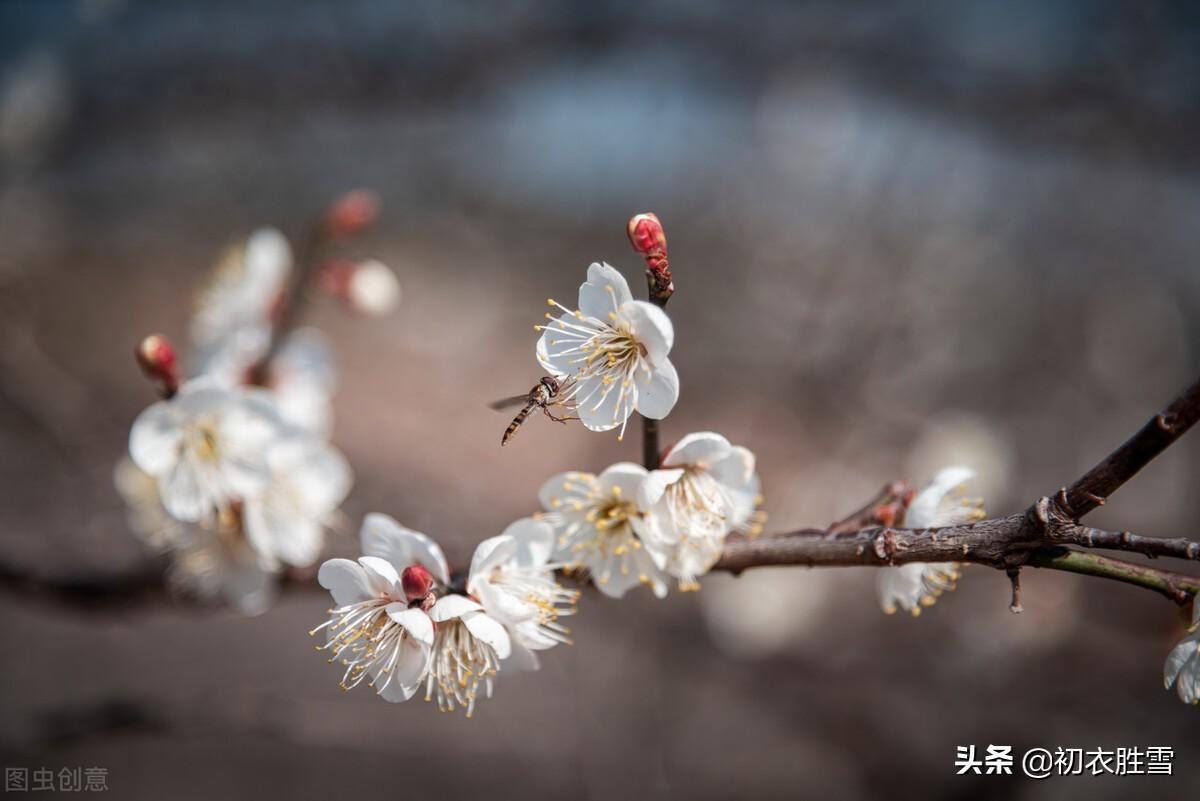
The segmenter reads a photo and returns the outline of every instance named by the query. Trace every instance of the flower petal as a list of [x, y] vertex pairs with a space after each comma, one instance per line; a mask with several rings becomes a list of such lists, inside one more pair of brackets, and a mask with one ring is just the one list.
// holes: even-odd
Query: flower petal
[[678, 481], [683, 475], [685, 471], [681, 468], [670, 468], [650, 471], [640, 485], [638, 496], [639, 506], [644, 509], [649, 509], [659, 503], [668, 486]]
[[620, 272], [606, 263], [594, 263], [589, 266], [587, 273], [587, 281], [581, 285], [578, 298], [578, 309], [585, 315], [602, 321], [607, 320], [609, 312], [616, 312], [619, 307], [633, 300], [629, 285]]
[[599, 491], [605, 495], [612, 493], [615, 489], [622, 498], [635, 502], [639, 496], [639, 491], [648, 474], [647, 470], [639, 464], [628, 462], [619, 462], [605, 469], [598, 478]]
[[584, 499], [596, 481], [596, 475], [574, 471], [559, 473], [546, 481], [538, 491], [538, 501], [546, 511], [555, 511], [568, 499]]
[[499, 622], [483, 612], [479, 611], [462, 615], [462, 620], [471, 634], [494, 649], [499, 659], [507, 659], [511, 654], [511, 641], [507, 629]]
[[941, 502], [945, 495], [974, 476], [976, 472], [966, 467], [957, 466], [946, 468], [940, 471], [928, 485], [915, 496], [906, 513], [903, 525], [908, 528], [925, 528], [934, 526]]
[[391, 619], [404, 628], [415, 641], [427, 646], [432, 646], [434, 639], [434, 625], [428, 614], [420, 609], [416, 608], [409, 608], [404, 604], [395, 602], [385, 606], [385, 611]]
[[378, 513], [371, 513], [365, 516], [360, 533], [361, 548], [364, 554], [387, 559], [398, 572], [413, 564], [420, 564], [430, 571], [437, 580], [444, 584], [449, 583], [449, 568], [441, 548], [428, 536], [402, 526], [389, 516]]
[[488, 581], [488, 575], [494, 569], [515, 559], [518, 549], [518, 543], [511, 537], [501, 534], [482, 541], [476, 548], [473, 555], [468, 576], [468, 592], [474, 593], [477, 581]]
[[692, 465], [706, 469], [729, 456], [733, 447], [724, 436], [713, 432], [696, 432], [684, 436], [673, 446], [663, 459], [663, 466], [667, 467]]
[[480, 604], [466, 596], [457, 594], [442, 596], [429, 611], [430, 618], [437, 624], [475, 612], [482, 612], [483, 608]]
[[371, 556], [361, 556], [358, 561], [364, 571], [374, 596], [404, 597], [399, 574], [391, 562], [382, 558]]
[[673, 345], [674, 336], [673, 325], [670, 319], [661, 308], [645, 301], [634, 300], [622, 305], [617, 312], [618, 325], [624, 324], [638, 341], [646, 350], [646, 357], [652, 366], [657, 366], [666, 360]]
[[595, 375], [581, 380], [578, 385], [578, 390], [575, 396], [577, 403], [576, 411], [585, 427], [593, 431], [607, 431], [622, 426], [635, 409], [637, 401], [638, 387], [636, 382], [627, 387], [622, 387], [620, 379], [606, 384], [603, 375]]
[[370, 599], [375, 596], [365, 571], [357, 561], [341, 558], [336, 558], [325, 561], [318, 571], [318, 583], [330, 592], [336, 605], [340, 607]]
[[546, 564], [550, 559], [555, 546], [555, 535], [553, 527], [545, 521], [527, 517], [513, 522], [504, 530], [503, 535], [513, 538], [517, 545], [517, 563], [524, 566], [540, 566]]
[[179, 447], [182, 436], [179, 414], [169, 401], [159, 401], [147, 408], [137, 417], [130, 430], [129, 443], [129, 454], [135, 465], [148, 475], [157, 476], [163, 474], [174, 465], [179, 456]]
[[158, 483], [160, 498], [164, 507], [171, 516], [178, 520], [188, 522], [196, 522], [206, 517], [212, 510], [214, 503], [225, 500], [211, 484], [211, 480], [190, 460], [185, 458], [175, 463], [172, 469], [160, 477]]
[[668, 359], [663, 359], [657, 366], [653, 367], [650, 373], [640, 370], [634, 374], [634, 383], [637, 389], [635, 407], [643, 415], [651, 419], [663, 419], [671, 412], [679, 397], [679, 377], [673, 365]]

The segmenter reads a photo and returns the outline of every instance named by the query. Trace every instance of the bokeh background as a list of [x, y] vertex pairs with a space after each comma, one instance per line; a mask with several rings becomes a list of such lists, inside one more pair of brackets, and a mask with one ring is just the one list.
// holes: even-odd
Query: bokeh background
[[[122, 573], [146, 560], [110, 481], [133, 417], [154, 395], [129, 358], [133, 343], [152, 330], [183, 338], [194, 292], [229, 239], [267, 223], [295, 235], [334, 195], [358, 185], [378, 191], [385, 214], [358, 249], [395, 267], [405, 288], [400, 312], [382, 322], [350, 318], [331, 301], [313, 302], [305, 318], [334, 337], [342, 373], [334, 438], [358, 476], [333, 553], [352, 555], [361, 514], [381, 510], [442, 540], [453, 561], [533, 507], [537, 488], [551, 473], [637, 458], [638, 442], [532, 421], [509, 448], [497, 447], [506, 420], [484, 406], [537, 380], [533, 329], [548, 295], [570, 300], [590, 260], [607, 259], [641, 286], [623, 226], [630, 214], [653, 209], [666, 224], [678, 291], [670, 305], [683, 393], [665, 436], [712, 428], [757, 452], [773, 529], [828, 523], [895, 477], [921, 481], [948, 461], [975, 465], [990, 512], [1009, 513], [1078, 476], [1200, 372], [1200, 14], [1195, 4], [1102, 2], [668, 3], [200, 2], [4, 0], [0, 23], [0, 560], [36, 576]], [[700, 593], [610, 601], [589, 593], [573, 623], [578, 644], [549, 653], [540, 675], [506, 677], [470, 722], [418, 702], [392, 707], [362, 690], [345, 695], [305, 632], [324, 617], [320, 594], [290, 593], [261, 618], [166, 604], [84, 615], [9, 593], [0, 598], [0, 760], [7, 766], [106, 766], [113, 798], [393, 798], [1101, 798], [1200, 795], [1200, 714], [1161, 689], [1161, 663], [1183, 626], [1174, 607], [1144, 590], [1061, 574], [1026, 570], [1023, 615], [1010, 615], [1004, 575], [971, 567], [958, 590], [917, 619], [880, 614], [871, 570], [778, 569], [708, 580]], [[956, 745], [1175, 747], [1175, 777], [1087, 778], [954, 777]], [[1093, 516], [1095, 524], [1164, 536], [1197, 536], [1200, 434], [1175, 446]]]

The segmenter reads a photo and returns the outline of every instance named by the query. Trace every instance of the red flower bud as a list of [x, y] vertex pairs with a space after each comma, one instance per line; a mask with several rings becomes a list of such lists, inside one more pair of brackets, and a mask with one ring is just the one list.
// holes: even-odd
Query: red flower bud
[[667, 252], [667, 244], [664, 230], [661, 223], [654, 213], [642, 213], [634, 216], [629, 220], [627, 232], [634, 250], [648, 259], [652, 256], [665, 259]]
[[434, 585], [434, 579], [428, 570], [420, 565], [412, 565], [405, 568], [401, 576], [401, 582], [406, 598], [410, 601], [422, 600], [428, 596]]
[[349, 192], [338, 199], [327, 211], [323, 221], [323, 228], [329, 236], [336, 239], [344, 239], [360, 233], [371, 226], [379, 215], [379, 202], [375, 193], [362, 189], [357, 189]]
[[633, 249], [645, 259], [648, 268], [647, 275], [650, 300], [660, 306], [664, 305], [673, 293], [674, 287], [667, 252], [667, 243], [663, 226], [655, 214], [647, 212], [635, 215], [628, 221], [627, 232]]
[[167, 338], [159, 333], [144, 338], [135, 349], [135, 357], [139, 366], [148, 377], [160, 384], [160, 390], [168, 398], [174, 395], [179, 385], [179, 375], [175, 352]]

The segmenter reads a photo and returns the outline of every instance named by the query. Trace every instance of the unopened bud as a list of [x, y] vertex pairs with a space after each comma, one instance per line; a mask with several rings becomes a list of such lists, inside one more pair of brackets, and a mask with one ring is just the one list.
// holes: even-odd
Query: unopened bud
[[166, 337], [160, 334], [154, 334], [144, 338], [135, 349], [135, 357], [139, 366], [148, 377], [159, 383], [162, 394], [169, 398], [175, 394], [179, 385], [179, 375], [175, 351]]
[[379, 215], [379, 202], [377, 196], [368, 190], [356, 189], [342, 195], [327, 211], [323, 221], [323, 228], [329, 236], [339, 239], [350, 237], [360, 233], [371, 226]]
[[412, 601], [424, 600], [430, 593], [434, 585], [434, 579], [428, 570], [420, 565], [410, 565], [403, 570], [401, 577], [401, 583], [407, 600]]
[[647, 212], [635, 215], [628, 221], [627, 232], [633, 249], [645, 259], [647, 266], [647, 277], [651, 301], [662, 307], [673, 293], [674, 289], [667, 251], [667, 242], [664, 228], [655, 214]]

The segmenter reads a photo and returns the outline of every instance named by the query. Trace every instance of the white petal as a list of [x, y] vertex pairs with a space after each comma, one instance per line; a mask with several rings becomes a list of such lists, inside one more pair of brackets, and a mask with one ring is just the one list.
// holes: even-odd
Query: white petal
[[318, 572], [318, 584], [330, 591], [336, 605], [340, 607], [370, 599], [376, 597], [363, 567], [356, 561], [340, 558], [325, 561]]
[[906, 513], [903, 525], [908, 528], [926, 528], [935, 526], [939, 507], [945, 495], [974, 476], [974, 471], [965, 467], [949, 467], [939, 472], [930, 483], [915, 496]]
[[558, 474], [546, 481], [539, 490], [538, 495], [539, 502], [546, 511], [553, 511], [558, 509], [564, 499], [571, 498], [583, 499], [587, 494], [588, 489], [594, 485], [596, 478], [593, 474], [573, 471]]
[[512, 648], [510, 656], [503, 666], [504, 670], [515, 672], [532, 672], [540, 669], [540, 660], [536, 652], [519, 641], [518, 637], [514, 636], [512, 642]]
[[463, 595], [443, 595], [430, 610], [429, 615], [434, 622], [440, 623], [463, 616], [472, 612], [482, 612], [483, 608], [479, 603]]
[[295, 510], [291, 505], [276, 502], [274, 496], [248, 500], [244, 507], [244, 522], [247, 539], [254, 550], [265, 559], [264, 564], [272, 566], [279, 562], [299, 567], [311, 565], [319, 556], [324, 540], [324, 530], [320, 522]]
[[713, 477], [728, 489], [733, 490], [747, 490], [752, 483], [756, 483], [755, 476], [755, 470], [756, 460], [754, 454], [746, 448], [741, 446], [734, 446], [725, 458], [717, 460], [709, 465], [708, 470]]
[[177, 460], [182, 433], [178, 413], [169, 401], [161, 401], [151, 405], [137, 417], [130, 430], [129, 443], [129, 452], [134, 464], [144, 472], [153, 476], [161, 475], [171, 468]]
[[646, 357], [653, 366], [658, 366], [665, 361], [672, 347], [674, 338], [673, 325], [663, 309], [644, 301], [631, 301], [621, 306], [617, 313], [618, 323], [626, 325], [634, 337], [646, 350]]
[[1168, 688], [1175, 682], [1187, 662], [1193, 658], [1200, 658], [1200, 636], [1190, 636], [1185, 638], [1176, 645], [1169, 654], [1164, 665], [1164, 686]]
[[436, 542], [425, 535], [402, 526], [389, 516], [378, 513], [370, 513], [365, 518], [360, 533], [361, 547], [364, 554], [386, 559], [399, 571], [413, 564], [421, 564], [439, 581], [444, 584], [449, 583], [449, 569], [443, 552]]
[[479, 600], [484, 610], [490, 615], [506, 623], [515, 623], [531, 619], [538, 614], [538, 607], [532, 603], [520, 599], [507, 592], [488, 581], [478, 581], [469, 589]]
[[402, 603], [391, 603], [384, 609], [391, 619], [401, 626], [418, 642], [427, 646], [432, 646], [434, 639], [434, 629], [433, 622], [425, 611], [417, 608], [408, 608]]
[[382, 558], [371, 556], [361, 556], [358, 561], [362, 567], [373, 592], [374, 596], [404, 597], [399, 574], [391, 562]]
[[641, 508], [648, 509], [657, 505], [668, 487], [680, 479], [684, 473], [683, 468], [670, 468], [650, 471], [640, 486], [638, 498], [638, 503]]
[[679, 397], [679, 378], [673, 365], [668, 359], [664, 359], [647, 374], [639, 369], [634, 375], [634, 381], [637, 391], [635, 407], [642, 415], [651, 419], [663, 419], [671, 412]]
[[732, 446], [724, 436], [713, 432], [696, 432], [684, 436], [672, 447], [663, 460], [663, 467], [682, 466], [695, 466], [707, 469], [710, 466], [727, 458], [732, 451]]
[[538, 566], [546, 564], [550, 559], [555, 547], [555, 535], [553, 527], [545, 521], [527, 517], [513, 522], [504, 530], [503, 535], [510, 537], [517, 543], [518, 548], [516, 557], [518, 564], [526, 566]]
[[621, 462], [612, 465], [604, 470], [598, 478], [599, 489], [602, 494], [608, 495], [616, 488], [621, 497], [634, 503], [638, 498], [641, 485], [648, 475], [648, 471], [640, 465], [632, 462]]
[[190, 460], [185, 458], [180, 460], [165, 474], [160, 477], [158, 485], [161, 500], [165, 509], [175, 519], [187, 522], [196, 522], [206, 517], [212, 510], [216, 502], [224, 501], [214, 490], [208, 477]]
[[607, 431], [621, 426], [636, 409], [638, 388], [636, 381], [624, 389], [619, 385], [620, 379], [612, 385], [605, 384], [601, 375], [595, 375], [579, 381], [576, 397], [578, 403], [577, 412], [584, 426], [593, 431]]
[[507, 630], [501, 623], [481, 611], [462, 615], [462, 620], [473, 636], [491, 646], [495, 651], [498, 658], [505, 659], [511, 655], [511, 641]]
[[473, 555], [468, 576], [468, 591], [474, 593], [476, 581], [487, 581], [492, 570], [514, 560], [518, 550], [518, 543], [512, 537], [502, 534], [483, 540], [476, 548]]
[[432, 653], [429, 646], [407, 638], [401, 643], [399, 654], [390, 674], [373, 673], [374, 684], [379, 688], [378, 693], [383, 699], [393, 703], [403, 702], [414, 696], [420, 687], [430, 666]]
[[328, 514], [339, 506], [349, 491], [352, 477], [348, 463], [336, 449], [313, 437], [292, 435], [273, 443], [268, 452], [267, 459], [273, 478], [281, 477], [293, 496], [311, 516], [319, 518]]
[[624, 304], [632, 300], [632, 294], [628, 284], [620, 272], [606, 263], [594, 263], [589, 266], [587, 273], [587, 281], [581, 285], [578, 298], [578, 308], [584, 315], [606, 321], [610, 312], [615, 312]]

